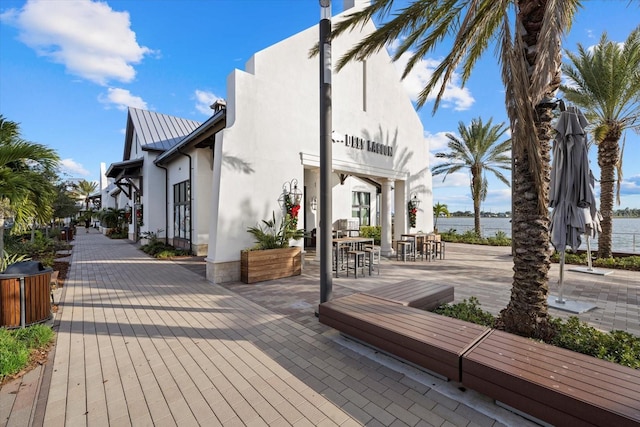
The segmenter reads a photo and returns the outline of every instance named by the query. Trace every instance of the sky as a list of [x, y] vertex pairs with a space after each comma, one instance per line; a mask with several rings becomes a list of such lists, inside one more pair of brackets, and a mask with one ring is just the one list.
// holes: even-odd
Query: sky
[[[107, 164], [122, 161], [128, 106], [204, 122], [213, 113], [209, 106], [214, 100], [226, 97], [226, 79], [233, 69], [242, 69], [254, 53], [318, 23], [320, 16], [319, 2], [315, 0], [32, 0], [26, 1], [2, 0], [0, 4], [0, 112], [6, 119], [19, 123], [23, 139], [55, 148], [62, 160], [62, 173], [69, 179], [99, 180], [100, 162]], [[463, 88], [457, 75], [449, 85], [439, 110], [432, 115], [432, 101], [418, 111], [431, 152], [430, 165], [438, 164], [434, 153], [446, 151], [447, 133], [456, 134], [460, 122], [468, 126], [473, 118], [492, 119], [494, 124], [508, 123], [504, 105], [504, 90], [494, 52], [489, 50], [477, 65], [469, 81]], [[625, 0], [587, 0], [575, 18], [570, 32], [563, 41], [563, 48], [576, 52], [578, 42], [586, 47], [596, 44], [604, 31], [612, 41], [622, 42], [640, 22], [640, 7]], [[640, 135], [627, 131], [623, 165], [623, 180], [620, 208], [640, 208]], [[472, 211], [468, 172], [449, 175], [443, 183], [442, 176], [434, 176], [433, 201], [446, 204], [450, 211]], [[442, 49], [425, 58], [404, 81], [404, 87], [413, 100], [447, 51]], [[510, 210], [510, 188], [489, 176], [489, 192], [481, 207], [483, 211], [501, 212]], [[600, 178], [595, 146], [590, 149], [591, 169]], [[334, 0], [331, 7], [334, 15], [342, 11], [343, 0]], [[400, 74], [402, 58], [397, 64]]]

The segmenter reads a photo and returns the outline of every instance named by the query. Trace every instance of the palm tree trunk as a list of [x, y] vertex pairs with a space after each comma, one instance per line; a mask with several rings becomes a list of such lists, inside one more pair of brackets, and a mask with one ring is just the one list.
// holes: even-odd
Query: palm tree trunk
[[602, 216], [601, 225], [601, 231], [598, 237], [598, 258], [610, 258], [612, 255], [612, 222], [614, 199], [614, 185], [616, 165], [619, 159], [620, 150], [618, 142], [620, 137], [620, 132], [615, 129], [608, 133], [602, 142], [598, 145], [598, 161], [601, 171], [600, 183], [601, 187], [600, 202], [600, 212]]
[[474, 207], [474, 228], [475, 234], [479, 237], [481, 237], [480, 226], [480, 202], [479, 200], [475, 200], [473, 201]]
[[[552, 117], [552, 106], [548, 104], [540, 104], [535, 107], [534, 121], [538, 153], [531, 153], [524, 142], [525, 135], [512, 134], [513, 146], [525, 147], [524, 149], [514, 150], [514, 168], [512, 172], [513, 200], [513, 210], [514, 274], [510, 302], [501, 312], [496, 327], [521, 335], [542, 339], [549, 337], [552, 333], [548, 316], [548, 276], [550, 264], [550, 254], [549, 215], [547, 209], [540, 209], [541, 203], [548, 207], [549, 201], [550, 159], [551, 140], [553, 136]], [[534, 68], [537, 58], [537, 43], [546, 5], [546, 1], [528, 0], [519, 2], [519, 16], [524, 32], [522, 38], [527, 48], [526, 59], [529, 71], [529, 83], [532, 79], [531, 72]], [[554, 58], [557, 70], [546, 91], [547, 96], [552, 97], [560, 85], [560, 58]], [[540, 170], [536, 169], [534, 155], [540, 156]], [[537, 188], [535, 173], [541, 178], [542, 188]], [[510, 115], [512, 125], [519, 119]]]
[[[539, 214], [538, 203], [528, 155], [526, 151], [522, 157], [515, 157], [513, 175], [513, 203], [514, 207], [513, 218], [514, 264], [513, 285], [509, 305], [500, 313], [499, 328], [521, 335], [545, 339], [550, 334], [549, 329], [547, 312], [548, 278], [550, 259], [549, 215]], [[550, 175], [550, 148], [549, 137], [551, 129], [550, 120], [552, 116], [550, 109], [539, 108], [535, 110], [548, 119], [538, 124], [540, 146], [545, 164], [544, 176]], [[545, 201], [548, 205], [548, 186], [547, 184]]]
[[471, 167], [471, 191], [473, 200], [474, 218], [474, 228], [475, 234], [479, 237], [481, 236], [480, 229], [480, 211], [482, 195], [482, 175], [481, 169], [478, 164]]

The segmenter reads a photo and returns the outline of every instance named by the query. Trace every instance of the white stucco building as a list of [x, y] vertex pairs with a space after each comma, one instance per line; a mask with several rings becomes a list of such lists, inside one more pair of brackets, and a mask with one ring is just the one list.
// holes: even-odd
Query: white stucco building
[[[247, 228], [273, 216], [282, 217], [282, 191], [296, 182], [303, 195], [297, 226], [310, 231], [318, 225], [320, 145], [319, 128], [319, 58], [308, 58], [309, 49], [318, 41], [318, 27], [314, 26], [254, 54], [243, 70], [233, 70], [227, 78], [227, 101], [215, 103], [212, 117], [201, 124], [130, 108], [123, 162], [112, 164], [107, 173], [121, 188], [119, 206], [124, 206], [126, 183], [133, 189], [128, 193], [139, 195], [139, 202], [131, 198], [130, 206], [142, 206], [145, 220], [139, 230], [129, 229], [132, 237], [141, 231], [165, 230], [170, 242], [206, 256], [208, 280], [216, 282], [240, 280], [240, 251], [254, 244]], [[392, 253], [392, 237], [408, 231], [432, 231], [432, 183], [429, 162], [429, 149], [421, 122], [386, 51], [382, 51], [363, 62], [353, 62], [332, 77], [333, 156], [332, 223], [337, 227], [348, 221], [359, 225], [382, 225], [382, 253]], [[152, 121], [172, 123], [184, 130], [178, 141], [160, 135], [159, 128], [133, 153], [140, 136], [150, 124], [130, 119], [132, 115], [146, 115]], [[344, 35], [332, 41], [332, 56], [337, 59], [351, 46], [375, 28], [371, 22], [362, 31]], [[421, 201], [414, 228], [409, 229], [407, 203], [414, 196]], [[354, 0], [345, 0], [345, 12], [354, 4]]]

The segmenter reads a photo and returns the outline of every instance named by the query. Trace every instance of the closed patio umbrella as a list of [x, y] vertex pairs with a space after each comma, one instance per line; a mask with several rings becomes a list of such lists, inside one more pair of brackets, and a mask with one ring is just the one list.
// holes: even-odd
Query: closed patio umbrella
[[596, 208], [596, 202], [593, 186], [593, 176], [589, 167], [587, 141], [585, 127], [589, 124], [581, 111], [575, 107], [570, 107], [562, 111], [556, 125], [556, 135], [553, 145], [553, 155], [551, 175], [550, 198], [550, 206], [553, 210], [550, 223], [551, 242], [560, 255], [559, 303], [563, 303], [563, 276], [565, 251], [568, 246], [575, 252], [581, 244], [581, 234], [587, 233], [592, 236], [599, 230], [599, 214]]

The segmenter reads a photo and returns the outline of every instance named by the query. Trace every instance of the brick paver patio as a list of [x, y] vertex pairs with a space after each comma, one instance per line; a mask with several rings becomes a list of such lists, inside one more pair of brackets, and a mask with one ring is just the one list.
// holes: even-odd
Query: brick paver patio
[[[317, 262], [308, 257], [303, 276], [252, 285], [239, 284], [213, 285], [204, 279], [200, 265], [151, 259], [127, 241], [111, 240], [95, 232], [79, 235], [75, 239], [70, 272], [64, 287], [59, 312], [56, 317], [57, 341], [51, 363], [25, 377], [7, 384], [0, 391], [0, 426], [189, 425], [297, 425], [363, 425], [459, 426], [530, 425], [528, 421], [493, 404], [489, 399], [445, 382], [346, 339], [318, 322], [314, 315], [319, 293]], [[409, 262], [383, 261], [380, 277], [334, 279], [334, 297], [416, 277], [455, 285], [456, 302], [476, 295], [484, 308], [496, 313], [508, 302], [511, 279], [509, 248], [483, 248], [448, 244], [446, 260]], [[608, 277], [565, 272], [565, 297], [596, 302], [599, 308], [580, 317], [604, 329], [615, 327], [639, 334], [639, 312], [640, 274], [618, 271]], [[555, 310], [551, 314], [567, 316]]]

